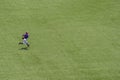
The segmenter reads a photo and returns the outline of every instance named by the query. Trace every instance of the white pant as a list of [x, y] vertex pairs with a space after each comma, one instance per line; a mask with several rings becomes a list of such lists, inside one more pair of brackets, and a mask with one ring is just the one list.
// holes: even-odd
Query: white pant
[[28, 44], [28, 43], [27, 39], [23, 39], [23, 44]]

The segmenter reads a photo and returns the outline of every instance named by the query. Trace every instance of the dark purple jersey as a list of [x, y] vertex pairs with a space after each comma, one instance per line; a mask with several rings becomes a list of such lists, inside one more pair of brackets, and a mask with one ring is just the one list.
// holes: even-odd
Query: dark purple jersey
[[30, 36], [27, 34], [22, 35], [24, 36], [24, 39], [26, 39]]

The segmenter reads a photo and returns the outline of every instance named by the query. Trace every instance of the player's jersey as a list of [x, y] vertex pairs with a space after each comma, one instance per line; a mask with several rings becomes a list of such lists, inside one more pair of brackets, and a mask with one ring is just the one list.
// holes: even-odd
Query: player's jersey
[[24, 36], [24, 39], [28, 39], [29, 35], [27, 34], [22, 35]]

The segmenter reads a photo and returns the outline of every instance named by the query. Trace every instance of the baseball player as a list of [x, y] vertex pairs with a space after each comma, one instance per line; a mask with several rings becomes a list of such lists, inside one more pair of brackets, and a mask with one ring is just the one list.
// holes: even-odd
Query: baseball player
[[22, 35], [23, 42], [19, 42], [19, 44], [23, 44], [27, 45], [28, 48], [29, 46], [29, 44], [27, 40], [29, 37], [29, 35], [27, 31], [26, 33]]

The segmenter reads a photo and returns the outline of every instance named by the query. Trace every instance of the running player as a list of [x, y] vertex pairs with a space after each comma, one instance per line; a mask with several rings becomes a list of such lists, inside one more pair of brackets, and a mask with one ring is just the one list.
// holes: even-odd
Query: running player
[[28, 48], [29, 46], [29, 44], [27, 40], [29, 37], [29, 35], [27, 31], [26, 33], [22, 35], [23, 42], [19, 42], [19, 44], [23, 44], [27, 45]]

